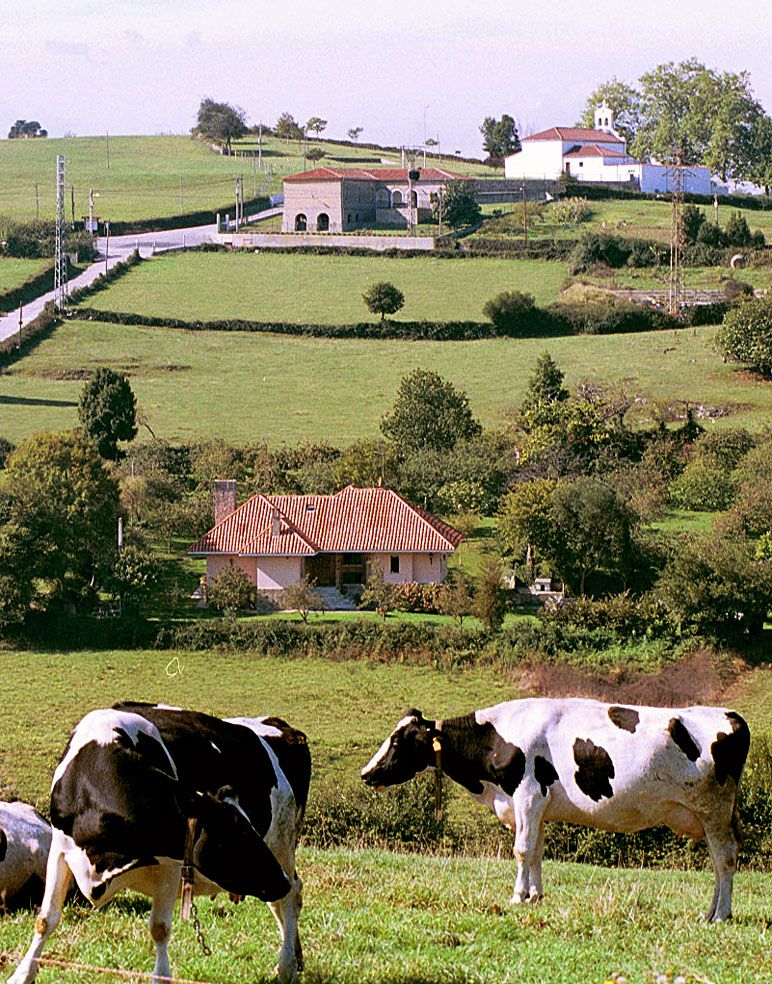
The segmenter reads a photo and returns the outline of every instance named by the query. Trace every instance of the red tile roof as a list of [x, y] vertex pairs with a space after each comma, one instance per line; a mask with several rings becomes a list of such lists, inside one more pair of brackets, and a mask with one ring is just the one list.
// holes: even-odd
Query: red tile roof
[[450, 553], [463, 541], [461, 533], [421, 508], [413, 506], [392, 490], [384, 488], [359, 488], [349, 486], [332, 496], [281, 495], [265, 496], [260, 494], [253, 496], [189, 548], [189, 553], [285, 556], [307, 556], [327, 552], [383, 553], [419, 552]]
[[567, 157], [591, 157], [596, 156], [605, 158], [610, 157], [629, 158], [625, 152], [613, 149], [600, 147], [596, 144], [583, 144], [573, 148], [562, 156]]
[[[401, 181], [408, 182], [408, 168], [335, 168], [324, 166], [309, 171], [297, 173], [284, 178], [284, 182], [297, 183], [303, 183], [319, 181], [335, 181], [343, 179], [361, 181], [383, 181], [388, 182]], [[431, 167], [427, 168], [415, 168], [419, 173], [419, 181], [433, 181], [462, 180], [464, 176], [441, 168]]]
[[523, 141], [552, 140], [572, 141], [593, 143], [598, 142], [612, 142], [620, 144], [625, 144], [623, 139], [605, 131], [591, 128], [563, 127], [557, 126], [523, 138]]

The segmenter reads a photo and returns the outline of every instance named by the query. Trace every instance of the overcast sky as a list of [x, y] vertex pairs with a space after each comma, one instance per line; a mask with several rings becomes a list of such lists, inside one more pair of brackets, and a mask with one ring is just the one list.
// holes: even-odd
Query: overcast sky
[[350, 126], [363, 126], [362, 139], [391, 144], [419, 144], [425, 135], [440, 139], [442, 150], [480, 154], [479, 124], [485, 115], [513, 114], [525, 132], [575, 122], [593, 86], [614, 76], [630, 81], [661, 62], [695, 57], [716, 70], [749, 70], [757, 98], [772, 112], [772, 33], [769, 0], [679, 0], [655, 0], [626, 4], [618, 0], [357, 0], [17, 0], [0, 0], [0, 133], [5, 133], [16, 118], [36, 119], [53, 135], [186, 133], [193, 124], [200, 99], [206, 96], [244, 106], [250, 122], [272, 123], [286, 109], [301, 123], [316, 114], [330, 121], [325, 136], [343, 135]]

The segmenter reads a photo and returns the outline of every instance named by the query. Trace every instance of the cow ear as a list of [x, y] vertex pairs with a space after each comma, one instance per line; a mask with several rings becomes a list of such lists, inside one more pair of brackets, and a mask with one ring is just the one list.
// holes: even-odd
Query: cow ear
[[424, 719], [421, 711], [415, 708], [411, 708], [406, 711], [405, 717], [415, 717], [419, 722], [423, 722]]

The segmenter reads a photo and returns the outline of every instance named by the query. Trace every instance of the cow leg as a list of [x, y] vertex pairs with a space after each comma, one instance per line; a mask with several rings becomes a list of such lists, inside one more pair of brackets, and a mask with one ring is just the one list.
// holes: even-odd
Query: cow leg
[[541, 856], [543, 852], [543, 816], [544, 808], [542, 802], [543, 798], [538, 791], [533, 795], [527, 791], [518, 791], [513, 799], [515, 818], [514, 854], [517, 865], [517, 873], [511, 903], [517, 904], [530, 900], [537, 901], [541, 896]]
[[55, 830], [47, 862], [45, 891], [40, 911], [35, 922], [35, 934], [28, 950], [7, 984], [30, 984], [35, 978], [38, 967], [37, 960], [43, 949], [47, 940], [59, 923], [72, 875], [59, 842], [60, 837]]
[[713, 901], [706, 917], [708, 922], [716, 922], [731, 919], [732, 915], [731, 902], [732, 898], [733, 878], [736, 870], [739, 842], [731, 823], [719, 827], [705, 823], [705, 834], [716, 878]]
[[153, 982], [162, 977], [172, 977], [168, 955], [168, 943], [171, 932], [174, 907], [180, 884], [179, 869], [163, 869], [156, 882], [153, 894], [149, 924], [151, 937], [155, 946], [155, 962], [153, 972]]
[[290, 890], [285, 897], [269, 905], [279, 927], [282, 939], [279, 961], [276, 970], [279, 981], [283, 983], [294, 981], [303, 967], [302, 947], [299, 934], [299, 918], [302, 905], [302, 881], [295, 871]]

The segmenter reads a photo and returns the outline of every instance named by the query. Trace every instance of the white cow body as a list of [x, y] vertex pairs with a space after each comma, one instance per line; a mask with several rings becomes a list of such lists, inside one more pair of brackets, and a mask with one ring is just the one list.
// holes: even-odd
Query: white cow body
[[51, 841], [51, 826], [31, 805], [18, 801], [0, 803], [0, 912], [6, 909], [39, 901], [45, 877], [46, 862]]

